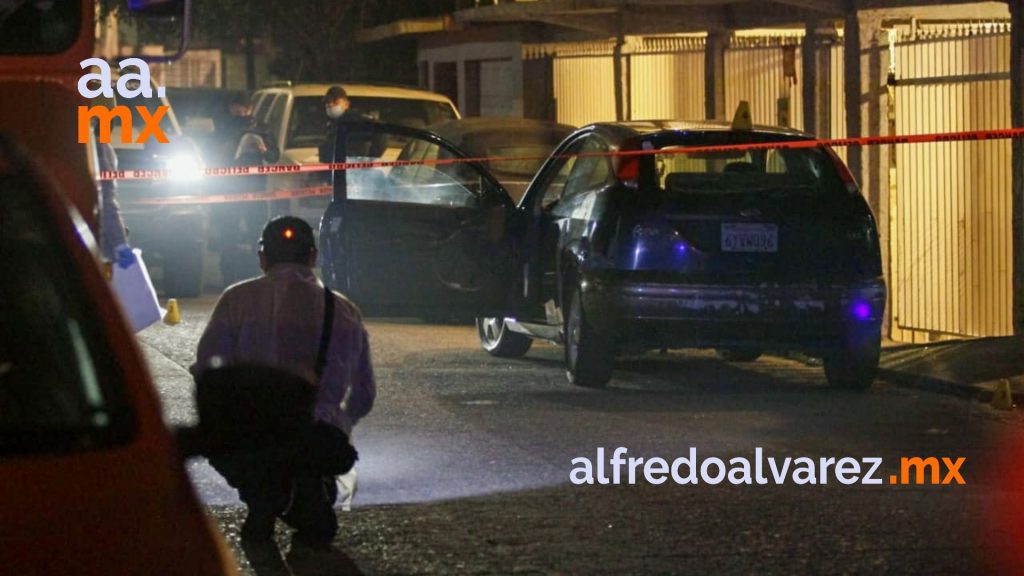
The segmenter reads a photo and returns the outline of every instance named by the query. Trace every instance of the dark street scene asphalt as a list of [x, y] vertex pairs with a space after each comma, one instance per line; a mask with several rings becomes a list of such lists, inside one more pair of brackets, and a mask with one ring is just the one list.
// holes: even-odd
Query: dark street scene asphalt
[[891, 574], [1024, 576], [1024, 384], [1024, 0], [294, 0], [0, 0], [0, 575], [253, 576]]
[[[619, 360], [614, 379], [606, 390], [581, 389], [567, 384], [559, 346], [537, 344], [522, 360], [501, 360], [480, 351], [474, 327], [425, 324], [417, 320], [367, 319], [379, 390], [375, 411], [352, 434], [360, 454], [358, 491], [351, 512], [338, 511], [341, 526], [333, 553], [305, 566], [291, 565], [294, 574], [696, 574], [719, 573], [1012, 573], [1023, 566], [1008, 519], [1019, 513], [1022, 484], [1014, 481], [1010, 461], [1024, 443], [1024, 424], [1018, 412], [994, 410], [986, 403], [919, 384], [907, 387], [881, 378], [863, 394], [827, 387], [820, 368], [794, 359], [766, 356], [753, 363], [727, 363], [706, 351], [655, 353]], [[640, 478], [636, 485], [573, 485], [569, 479], [573, 457], [596, 458], [597, 448], [626, 447], [630, 456], [677, 458], [696, 448], [700, 457], [753, 457], [755, 447], [774, 457], [882, 457], [881, 479], [897, 471], [901, 456], [967, 458], [960, 468], [965, 484], [909, 486], [871, 485], [768, 485], [650, 484]], [[159, 389], [169, 425], [194, 423], [193, 384], [187, 370], [214, 299], [182, 301], [182, 324], [152, 326], [139, 336]], [[245, 574], [257, 574], [241, 547], [238, 532], [245, 514], [235, 492], [201, 459], [188, 466], [196, 490], [228, 540]], [[288, 551], [288, 531], [279, 523], [277, 538], [284, 553]]]

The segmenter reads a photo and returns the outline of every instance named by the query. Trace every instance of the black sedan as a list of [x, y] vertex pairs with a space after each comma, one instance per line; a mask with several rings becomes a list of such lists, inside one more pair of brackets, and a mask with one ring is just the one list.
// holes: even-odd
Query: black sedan
[[[476, 313], [482, 346], [492, 355], [510, 357], [524, 355], [535, 337], [565, 344], [569, 380], [578, 385], [600, 387], [610, 380], [616, 353], [683, 347], [716, 348], [727, 360], [750, 361], [766, 350], [794, 350], [823, 357], [828, 382], [841, 387], [862, 389], [872, 384], [879, 358], [881, 321], [886, 299], [875, 220], [848, 170], [830, 149], [821, 147], [773, 147], [764, 143], [807, 141], [811, 136], [782, 128], [735, 129], [727, 123], [658, 122], [595, 123], [570, 134], [545, 162], [518, 204], [480, 162], [457, 162], [467, 155], [435, 134], [394, 127], [355, 127], [349, 137], [359, 130], [397, 130], [423, 147], [425, 164], [394, 168], [381, 184], [396, 201], [348, 198], [343, 178], [336, 178], [335, 200], [322, 221], [321, 236], [327, 280], [363, 306], [395, 313], [422, 313], [438, 307]], [[694, 152], [693, 147], [723, 146]], [[436, 191], [423, 193], [425, 183]]]

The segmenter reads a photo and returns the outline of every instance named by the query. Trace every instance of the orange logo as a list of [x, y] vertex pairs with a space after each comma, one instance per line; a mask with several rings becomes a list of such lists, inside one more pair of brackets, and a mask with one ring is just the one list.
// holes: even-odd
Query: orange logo
[[[138, 97], [152, 98], [154, 94], [148, 64], [137, 58], [130, 58], [120, 61], [119, 68], [121, 75], [115, 86], [111, 78], [111, 68], [105, 60], [98, 58], [90, 58], [80, 62], [82, 69], [94, 68], [98, 70], [84, 74], [79, 80], [78, 89], [82, 96], [89, 99], [100, 98], [113, 99], [115, 90], [121, 98], [128, 100]], [[121, 128], [121, 142], [125, 144], [132, 143], [133, 127], [133, 113], [127, 105], [110, 106], [78, 106], [78, 142], [83, 144], [88, 142], [92, 119], [96, 119], [99, 129], [98, 140], [102, 143], [110, 143], [114, 119], [119, 120]], [[152, 113], [145, 105], [134, 106], [137, 116], [146, 125], [133, 143], [145, 143], [152, 137], [162, 144], [170, 142], [159, 124], [169, 109], [167, 105], [158, 105]], [[165, 87], [157, 87], [155, 92], [158, 97], [165, 97]], [[126, 73], [125, 68], [137, 67], [138, 73]]]
[[[119, 105], [112, 108], [104, 106], [78, 106], [78, 143], [84, 143], [88, 141], [91, 120], [95, 118], [99, 125], [99, 143], [110, 143], [113, 119], [118, 118], [121, 124], [121, 142], [126, 144], [132, 143], [133, 123], [131, 110], [127, 106]], [[160, 106], [152, 113], [144, 106], [135, 106], [136, 111], [145, 125], [134, 143], [145, 143], [151, 136], [161, 143], [169, 142], [159, 123], [168, 110], [168, 106]]]

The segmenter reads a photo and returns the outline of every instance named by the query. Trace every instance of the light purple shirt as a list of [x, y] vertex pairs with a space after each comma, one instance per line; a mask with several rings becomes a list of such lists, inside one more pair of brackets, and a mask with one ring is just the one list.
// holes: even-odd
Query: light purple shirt
[[[308, 266], [282, 263], [274, 265], [264, 276], [232, 285], [220, 297], [198, 345], [196, 364], [191, 368], [194, 375], [206, 368], [237, 363], [255, 363], [281, 368], [315, 381], [315, 368], [323, 324], [324, 304], [323, 286]], [[376, 392], [367, 335], [357, 308], [345, 298], [333, 292], [335, 300], [334, 323], [323, 375], [320, 381], [314, 417], [351, 433], [352, 426], [372, 409]]]

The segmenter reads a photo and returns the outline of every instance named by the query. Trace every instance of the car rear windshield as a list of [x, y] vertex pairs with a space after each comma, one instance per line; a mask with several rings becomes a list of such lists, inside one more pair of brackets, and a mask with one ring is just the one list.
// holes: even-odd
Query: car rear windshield
[[[456, 118], [456, 114], [451, 105], [446, 102], [404, 98], [358, 97], [354, 96], [349, 99], [353, 109], [375, 120], [416, 128], [423, 128], [431, 124]], [[322, 97], [317, 96], [295, 97], [289, 124], [287, 144], [288, 148], [306, 148], [317, 147], [324, 141], [327, 118]]]
[[109, 349], [96, 311], [87, 297], [72, 262], [33, 181], [21, 175], [0, 175], [0, 266], [8, 272], [0, 276], [0, 301], [4, 302], [4, 312], [0, 316], [0, 454], [59, 453], [93, 450], [126, 442], [134, 431], [132, 412], [127, 403], [115, 358]]
[[656, 173], [654, 177], [660, 189], [670, 194], [720, 194], [780, 191], [815, 193], [829, 193], [842, 188], [832, 156], [820, 148], [739, 150], [716, 152], [680, 152], [690, 147], [772, 142], [795, 139], [790, 136], [759, 133], [742, 134], [723, 132], [721, 133], [683, 134], [663, 136], [651, 142], [659, 153], [654, 155], [654, 163], [644, 163]]

